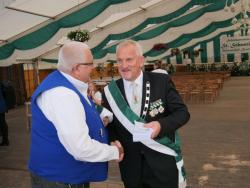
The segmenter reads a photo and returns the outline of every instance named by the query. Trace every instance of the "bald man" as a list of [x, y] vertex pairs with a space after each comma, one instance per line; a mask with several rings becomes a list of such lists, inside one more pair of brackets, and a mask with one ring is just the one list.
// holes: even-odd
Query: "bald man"
[[88, 82], [90, 79], [90, 74], [93, 68], [93, 57], [89, 48], [86, 44], [79, 42], [69, 42], [60, 49], [57, 70], [50, 74], [39, 86], [35, 91], [32, 97], [31, 105], [32, 109], [32, 124], [31, 145], [29, 167], [31, 174], [31, 180], [32, 188], [56, 188], [75, 187], [79, 188], [88, 187], [88, 182], [97, 181], [104, 181], [107, 177], [107, 161], [112, 160], [122, 161], [123, 157], [123, 151], [118, 141], [112, 146], [108, 145], [107, 135], [101, 119], [96, 110], [93, 101], [87, 97]]

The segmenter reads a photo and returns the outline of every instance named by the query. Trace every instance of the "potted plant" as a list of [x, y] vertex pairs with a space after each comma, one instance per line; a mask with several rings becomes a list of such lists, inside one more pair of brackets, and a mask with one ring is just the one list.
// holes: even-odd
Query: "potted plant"
[[221, 67], [221, 71], [228, 71], [229, 70], [229, 66], [225, 63], [223, 63]]
[[82, 42], [88, 41], [90, 38], [89, 31], [85, 30], [83, 30], [77, 29], [79, 30], [71, 31], [69, 32], [67, 36], [67, 38], [71, 39], [70, 40]]

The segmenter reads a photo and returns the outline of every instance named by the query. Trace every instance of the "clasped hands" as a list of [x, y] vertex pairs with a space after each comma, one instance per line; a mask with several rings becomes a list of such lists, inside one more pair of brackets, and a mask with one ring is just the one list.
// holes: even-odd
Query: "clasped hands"
[[123, 147], [119, 141], [117, 140], [112, 142], [111, 143], [112, 146], [116, 146], [118, 148], [119, 154], [119, 159], [115, 161], [119, 162], [123, 160], [124, 156], [124, 151]]
[[[151, 136], [152, 139], [157, 137], [159, 135], [161, 128], [160, 123], [157, 121], [152, 121], [152, 122], [144, 124], [144, 127], [149, 128], [151, 128], [153, 130]], [[118, 162], [122, 161], [124, 157], [124, 151], [123, 147], [119, 141], [118, 140], [111, 142], [111, 144], [112, 146], [116, 146], [118, 148], [119, 154], [119, 159], [116, 161]]]

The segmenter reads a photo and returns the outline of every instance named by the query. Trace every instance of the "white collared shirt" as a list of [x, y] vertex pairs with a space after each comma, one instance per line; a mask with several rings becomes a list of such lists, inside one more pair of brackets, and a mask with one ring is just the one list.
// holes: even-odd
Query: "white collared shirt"
[[[103, 144], [95, 140], [90, 138], [89, 134], [89, 130], [86, 121], [86, 117], [84, 108], [82, 104], [78, 95], [72, 90], [65, 87], [60, 86], [49, 90], [42, 93], [37, 99], [37, 104], [48, 120], [52, 122], [55, 127], [57, 131], [58, 137], [61, 143], [65, 148], [76, 160], [92, 162], [100, 162], [112, 160], [119, 158], [119, 154], [118, 149], [114, 146], [110, 146], [106, 144]], [[65, 73], [61, 72], [66, 78], [70, 82], [71, 82], [90, 104], [87, 94], [88, 85], [85, 83], [80, 81]]]
[[124, 79], [123, 80], [125, 92], [126, 98], [130, 106], [132, 106], [133, 96], [133, 91], [131, 86], [133, 81], [137, 86], [138, 88], [137, 89], [139, 97], [140, 95], [139, 106], [141, 106], [142, 95], [143, 83], [143, 75], [142, 70], [140, 74], [136, 79], [137, 80], [132, 81], [128, 81]]

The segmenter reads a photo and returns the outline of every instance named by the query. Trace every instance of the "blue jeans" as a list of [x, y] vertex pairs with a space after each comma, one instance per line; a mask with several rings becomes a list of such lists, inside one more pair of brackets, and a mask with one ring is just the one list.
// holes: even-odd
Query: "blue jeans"
[[32, 173], [31, 174], [31, 187], [34, 188], [89, 188], [89, 183], [79, 184], [71, 184], [56, 182], [52, 182], [47, 180]]

